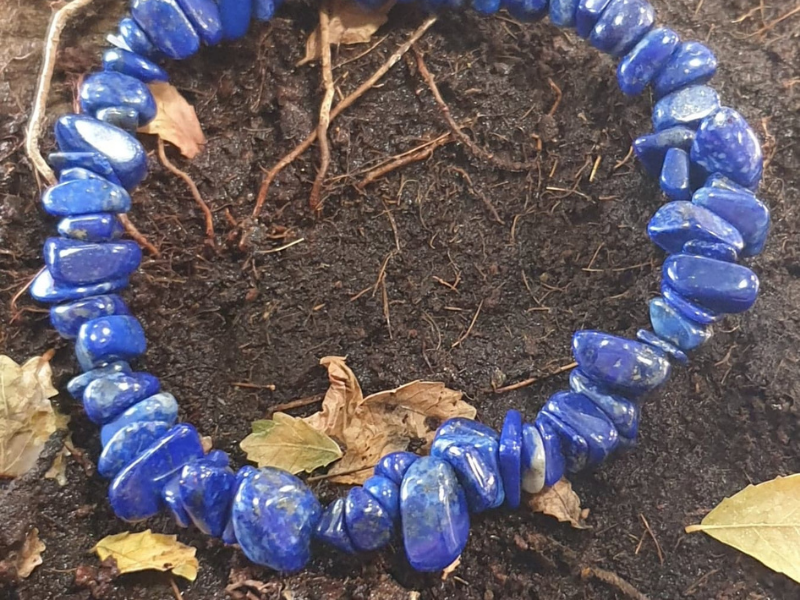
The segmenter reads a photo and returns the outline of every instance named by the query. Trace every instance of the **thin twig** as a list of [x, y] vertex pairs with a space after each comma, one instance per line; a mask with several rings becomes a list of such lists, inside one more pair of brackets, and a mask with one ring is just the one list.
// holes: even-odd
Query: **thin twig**
[[325, 394], [319, 394], [312, 396], [280, 404], [270, 408], [269, 411], [270, 414], [307, 406], [323, 401], [325, 397]]
[[561, 88], [550, 78], [548, 78], [548, 82], [550, 86], [556, 94], [556, 99], [553, 105], [547, 114], [549, 117], [553, 117], [557, 111], [557, 110], [560, 105], [563, 95]]
[[146, 237], [142, 234], [138, 230], [128, 217], [127, 214], [122, 213], [117, 215], [118, 219], [122, 224], [127, 234], [135, 241], [155, 257], [160, 257], [160, 252], [157, 247], [156, 247], [146, 239]]
[[502, 393], [515, 390], [526, 387], [560, 373], [570, 370], [578, 365], [576, 362], [572, 362], [572, 363], [562, 366], [551, 372], [541, 376], [527, 379], [511, 385], [495, 389], [494, 393]]
[[270, 254], [280, 252], [293, 246], [303, 242], [306, 238], [300, 238], [279, 247], [266, 250], [257, 251], [253, 253], [258, 255], [266, 254]]
[[368, 185], [376, 180], [397, 169], [412, 163], [428, 159], [433, 153], [436, 148], [443, 146], [454, 141], [453, 134], [449, 132], [408, 152], [404, 153], [387, 163], [370, 171], [360, 182], [355, 185], [357, 189], [362, 190]]
[[170, 577], [170, 582], [173, 593], [176, 599], [177, 600], [183, 600], [183, 596], [174, 579], [174, 578]]
[[306, 482], [310, 483], [318, 481], [330, 479], [336, 477], [354, 474], [370, 469], [373, 469], [375, 465], [365, 466], [367, 467], [356, 468], [340, 472], [324, 474], [307, 478]]
[[10, 305], [10, 312], [14, 315], [18, 313], [16, 306], [19, 299], [30, 286], [36, 278], [40, 274], [47, 268], [43, 266], [15, 293], [11, 300]]
[[613, 572], [595, 567], [586, 567], [581, 570], [581, 579], [595, 578], [617, 589], [625, 596], [633, 600], [648, 600], [648, 597], [641, 593], [632, 585]]
[[470, 334], [477, 320], [483, 306], [484, 300], [481, 301], [466, 331], [451, 345], [451, 349], [455, 348], [461, 344]]
[[664, 556], [661, 547], [644, 514], [640, 514], [640, 517], [645, 527], [647, 532], [655, 543], [656, 548], [659, 560], [662, 565], [664, 564]]
[[320, 210], [322, 204], [321, 195], [325, 177], [330, 163], [330, 151], [327, 136], [330, 119], [330, 113], [335, 91], [332, 73], [330, 39], [330, 3], [326, 0], [320, 9], [320, 21], [319, 25], [321, 53], [321, 67], [323, 87], [325, 91], [320, 107], [320, 113], [317, 131], [317, 137], [320, 155], [320, 165], [313, 184], [309, 200], [310, 208], [315, 212]]

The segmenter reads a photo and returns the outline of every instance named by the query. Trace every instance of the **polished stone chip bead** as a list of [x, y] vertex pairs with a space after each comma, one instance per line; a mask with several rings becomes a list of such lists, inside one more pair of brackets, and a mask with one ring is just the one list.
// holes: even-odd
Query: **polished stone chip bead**
[[[79, 179], [104, 179], [114, 184], [122, 186], [121, 182], [114, 171], [107, 157], [97, 152], [56, 152], [48, 155], [48, 162], [59, 175], [59, 181], [67, 181]], [[91, 172], [94, 176], [75, 170], [82, 169]]]
[[731, 246], [725, 243], [718, 243], [696, 240], [689, 240], [684, 245], [681, 252], [685, 254], [690, 254], [708, 257], [729, 262], [737, 262], [739, 255], [737, 250]]
[[620, 89], [625, 95], [634, 96], [642, 93], [668, 61], [680, 42], [679, 34], [668, 28], [657, 28], [648, 32], [619, 63], [617, 77]]
[[745, 266], [700, 256], [680, 254], [670, 256], [663, 265], [663, 279], [666, 284], [687, 300], [713, 312], [732, 314], [744, 312], [751, 308], [758, 296], [759, 281], [754, 272]]
[[715, 312], [700, 306], [690, 301], [682, 296], [665, 282], [662, 281], [660, 290], [663, 298], [668, 304], [682, 315], [688, 319], [702, 325], [708, 325], [719, 321], [725, 316], [724, 313]]
[[490, 427], [475, 420], [459, 417], [449, 419], [440, 425], [436, 432], [434, 439], [445, 436], [471, 436], [475, 435], [489, 438], [499, 442], [499, 433]]
[[654, 298], [649, 303], [649, 312], [651, 324], [654, 331], [658, 336], [686, 352], [693, 350], [709, 340], [713, 334], [711, 328], [695, 322], [684, 316], [662, 298]]
[[690, 151], [695, 135], [694, 130], [684, 127], [673, 127], [642, 136], [633, 141], [634, 152], [647, 172], [655, 178], [660, 175], [667, 152], [672, 148], [679, 148], [686, 151]]
[[282, 3], [282, 0], [253, 0], [253, 18], [260, 21], [268, 21], [272, 19], [276, 11]]
[[180, 496], [180, 474], [176, 474], [171, 476], [161, 490], [161, 499], [175, 522], [179, 527], [188, 528], [192, 522], [190, 517], [182, 503]]
[[146, 341], [144, 331], [140, 323], [135, 317], [123, 315], [106, 316], [87, 322], [81, 326], [77, 337], [75, 353], [83, 369], [88, 370], [99, 366], [103, 363], [119, 360], [130, 360], [142, 355], [146, 350]]
[[354, 547], [358, 551], [364, 552], [376, 550], [386, 545], [391, 541], [394, 531], [394, 525], [391, 516], [375, 498], [361, 487], [352, 487], [345, 500], [345, 525], [350, 539]]
[[[678, 126], [696, 127], [705, 119], [717, 112], [720, 108], [720, 101], [719, 96], [715, 90], [707, 86], [701, 85], [696, 85], [676, 91], [664, 97], [657, 102], [653, 110], [653, 123], [655, 131], [659, 131]], [[693, 150], [691, 159], [697, 163]], [[693, 144], [697, 144], [698, 131]]]
[[719, 173], [713, 173], [705, 180], [704, 187], [744, 193], [755, 195], [753, 191], [734, 182], [729, 178]]
[[108, 479], [113, 478], [120, 471], [165, 434], [170, 428], [170, 423], [154, 421], [132, 423], [118, 430], [112, 438], [104, 446], [98, 461], [98, 471], [100, 475]]
[[118, 72], [135, 78], [145, 83], [160, 82], [165, 82], [169, 80], [167, 72], [155, 63], [140, 55], [125, 49], [117, 48], [109, 48], [103, 53], [102, 60], [103, 69], [108, 72]]
[[[55, 127], [55, 135], [59, 148], [63, 152], [95, 152], [103, 155], [124, 187], [130, 190], [143, 180], [147, 171], [147, 163], [146, 154], [140, 142], [128, 132], [88, 116], [71, 114], [58, 117]], [[107, 209], [93, 209], [92, 212]]]
[[251, 16], [253, 11], [252, 0], [217, 0], [222, 26], [224, 40], [235, 40], [244, 36], [248, 32]]
[[576, 10], [576, 30], [579, 36], [584, 39], [588, 39], [593, 29], [600, 18], [601, 15], [611, 0], [580, 0]]
[[558, 27], [565, 28], [575, 27], [576, 23], [576, 16], [578, 5], [580, 0], [550, 0], [549, 13], [550, 21]]
[[55, 330], [64, 338], [71, 339], [77, 336], [81, 326], [88, 321], [105, 316], [130, 314], [129, 309], [121, 297], [115, 294], [109, 294], [85, 298], [66, 304], [53, 306], [50, 310], [50, 321]]
[[734, 109], [724, 107], [704, 117], [697, 132], [691, 151], [692, 161], [710, 173], [718, 173], [727, 177], [744, 188], [755, 189], [760, 182], [763, 170], [763, 152], [755, 133], [745, 119]]
[[522, 452], [521, 456], [522, 472], [522, 489], [529, 494], [535, 494], [542, 490], [545, 484], [546, 466], [546, 456], [544, 443], [538, 429], [533, 424], [524, 423], [522, 429]]
[[160, 382], [155, 376], [144, 372], [136, 372], [128, 373], [120, 372], [101, 377], [88, 384], [84, 391], [82, 396], [84, 408], [89, 419], [95, 423], [103, 425], [114, 420], [124, 411], [136, 403], [157, 393], [160, 388]]
[[475, 11], [481, 14], [486, 15], [490, 15], [496, 13], [500, 9], [501, 5], [501, 0], [472, 0], [472, 6]]
[[156, 48], [169, 58], [176, 60], [183, 60], [195, 54], [200, 49], [200, 38], [186, 15], [178, 4], [177, 0], [132, 0], [130, 7], [132, 17], [146, 34]]
[[375, 498], [386, 511], [393, 522], [399, 522], [399, 486], [388, 478], [378, 475], [374, 475], [366, 480], [363, 485], [364, 489]]
[[122, 73], [111, 71], [101, 71], [90, 75], [84, 79], [79, 91], [79, 101], [82, 112], [94, 115], [98, 110], [111, 107], [119, 107], [133, 109], [139, 116], [139, 126], [145, 125], [155, 117], [157, 109], [155, 99], [145, 83], [134, 77]]
[[124, 46], [120, 46], [116, 40], [109, 38], [109, 42], [118, 47], [129, 50], [150, 59], [157, 59], [163, 56], [161, 52], [153, 43], [147, 35], [135, 20], [129, 17], [126, 17], [120, 20], [118, 29], [120, 38]]
[[164, 487], [172, 475], [177, 473], [186, 463], [202, 458], [204, 454], [200, 437], [195, 428], [188, 424], [182, 423], [172, 427], [169, 431], [118, 473], [109, 487], [109, 501], [116, 515], [123, 520], [131, 522], [140, 521], [156, 515], [162, 506], [161, 494]]
[[55, 303], [79, 299], [85, 297], [106, 294], [124, 289], [129, 283], [128, 278], [123, 278], [86, 285], [71, 285], [60, 282], [54, 280], [49, 270], [45, 268], [33, 279], [29, 289], [30, 295], [36, 300], [43, 303]]
[[514, 18], [523, 22], [531, 22], [540, 20], [547, 16], [549, 11], [549, 0], [502, 0], [501, 4], [509, 13]]
[[655, 10], [647, 0], [611, 0], [592, 31], [589, 38], [591, 45], [603, 52], [616, 56], [622, 56], [632, 49], [646, 34], [652, 27], [655, 20]]
[[694, 240], [716, 243], [724, 243], [740, 252], [744, 247], [744, 242], [740, 233], [735, 227], [711, 211], [693, 202], [678, 201], [665, 204], [653, 215], [647, 227], [647, 234], [654, 243], [669, 253], [679, 253], [687, 242]]
[[139, 266], [142, 256], [141, 250], [136, 242], [127, 240], [103, 243], [92, 243], [62, 238], [49, 238], [45, 243], [43, 252], [46, 265], [54, 279], [60, 282], [73, 285], [90, 284], [130, 276]]
[[627, 445], [627, 442], [636, 438], [638, 431], [640, 416], [640, 409], [638, 404], [605, 389], [596, 383], [578, 369], [573, 369], [570, 373], [569, 382], [571, 390], [588, 398], [596, 404], [608, 418], [617, 430], [620, 436], [620, 443]]
[[[245, 465], [236, 472], [236, 477], [233, 490], [234, 497], [242, 482], [254, 476], [258, 473], [258, 469], [249, 465]], [[230, 511], [228, 522], [222, 534], [222, 541], [228, 545], [239, 544], [236, 539], [232, 516], [232, 511]]]
[[757, 255], [763, 250], [769, 232], [771, 220], [769, 208], [751, 193], [723, 189], [711, 187], [705, 187], [696, 191], [692, 200], [694, 204], [704, 207], [728, 222], [739, 231], [743, 239], [745, 246], [741, 253], [745, 257]]
[[487, 437], [472, 435], [445, 435], [436, 437], [431, 448], [431, 456], [444, 459], [454, 470], [461, 485], [464, 490], [470, 512], [477, 513], [502, 505], [505, 498], [505, 493], [498, 458], [498, 442]]
[[556, 484], [564, 475], [566, 468], [566, 460], [561, 445], [561, 440], [557, 432], [551, 425], [547, 416], [540, 412], [535, 419], [535, 426], [540, 433], [545, 451], [545, 486], [550, 487]]
[[404, 476], [409, 467], [419, 458], [419, 455], [409, 452], [395, 452], [386, 455], [380, 459], [374, 470], [374, 475], [380, 475], [389, 479], [399, 486], [402, 482]]
[[212, 449], [199, 461], [213, 467], [225, 468], [230, 466], [230, 457], [226, 452], [218, 449]]
[[215, 0], [177, 0], [178, 4], [185, 14], [193, 26], [203, 43], [210, 45], [215, 45], [221, 42], [223, 38], [223, 28], [219, 9]]
[[537, 417], [537, 420], [548, 423], [555, 433], [563, 455], [565, 468], [566, 472], [573, 474], [582, 471], [588, 466], [589, 460], [589, 445], [585, 438], [569, 425], [557, 418], [548, 411], [542, 410]]
[[124, 233], [124, 228], [114, 213], [90, 213], [89, 214], [70, 216], [61, 219], [57, 226], [58, 233], [63, 237], [86, 242], [104, 242], [118, 240]]
[[184, 464], [179, 474], [179, 494], [180, 500], [186, 512], [196, 527], [202, 532], [213, 537], [221, 537], [229, 519], [229, 511], [233, 497], [235, 478], [233, 470], [226, 466], [222, 467], [212, 465], [204, 460]]
[[574, 357], [581, 371], [591, 379], [603, 386], [636, 396], [651, 391], [666, 381], [670, 374], [670, 363], [662, 353], [644, 344], [598, 331], [585, 330], [576, 332], [573, 336], [572, 347]]
[[688, 41], [681, 44], [664, 67], [658, 74], [654, 81], [653, 87], [658, 98], [687, 86], [707, 83], [715, 75], [717, 68], [717, 59], [713, 52], [704, 44], [694, 41]]
[[542, 410], [570, 427], [586, 441], [588, 449], [588, 467], [597, 466], [607, 458], [617, 447], [619, 443], [619, 434], [611, 421], [595, 402], [583, 395], [571, 392], [558, 392], [549, 398]]
[[688, 364], [689, 360], [687, 355], [681, 350], [669, 342], [662, 339], [652, 332], [640, 328], [637, 332], [637, 339], [658, 349], [670, 356], [683, 365]]
[[520, 505], [521, 497], [521, 480], [522, 420], [521, 414], [515, 410], [509, 410], [506, 414], [500, 437], [498, 452], [500, 469], [507, 505], [512, 508], [516, 508]]
[[130, 424], [141, 422], [153, 422], [158, 421], [167, 423], [171, 426], [176, 423], [178, 414], [178, 405], [174, 396], [166, 392], [161, 392], [148, 397], [134, 404], [126, 409], [113, 420], [102, 427], [100, 437], [101, 443], [104, 447], [117, 431]]
[[685, 150], [678, 148], [672, 148], [667, 151], [660, 176], [659, 181], [660, 187], [664, 193], [669, 199], [677, 201], [686, 201], [691, 200], [692, 195], [690, 170], [691, 162], [689, 154]]
[[129, 212], [131, 205], [131, 197], [123, 187], [101, 179], [80, 179], [59, 183], [47, 189], [42, 196], [42, 203], [46, 213], [60, 217], [81, 215], [101, 212], [118, 213]]
[[400, 490], [400, 505], [403, 540], [408, 561], [415, 570], [423, 572], [433, 572], [442, 570], [454, 562], [462, 553], [466, 545], [469, 533], [470, 521], [466, 498], [453, 469], [443, 460], [429, 455], [418, 459], [409, 467], [403, 479]]
[[135, 132], [138, 128], [140, 124], [140, 115], [135, 109], [126, 107], [107, 107], [98, 110], [94, 113], [95, 117], [100, 121], [130, 132]]
[[[94, 172], [82, 167], [69, 167], [62, 170], [59, 174], [58, 181], [61, 183], [71, 181], [91, 179], [93, 180], [108, 181], [106, 178]], [[110, 171], [110, 165], [109, 167], [109, 173]]]
[[[106, 365], [83, 373], [72, 378], [67, 384], [67, 391], [75, 400], [81, 400], [86, 387], [94, 380], [110, 375], [120, 373], [124, 373], [128, 374], [132, 372], [129, 364], [124, 361], [117, 361]], [[105, 445], [105, 440], [101, 442]]]
[[327, 506], [323, 511], [314, 533], [315, 537], [328, 544], [348, 554], [354, 554], [357, 552], [350, 539], [345, 522], [345, 498], [338, 498]]
[[298, 478], [282, 470], [266, 467], [259, 470], [239, 484], [232, 503], [231, 516], [236, 539], [245, 555], [254, 563], [287, 573], [300, 571], [310, 559], [310, 545], [312, 536], [320, 520], [322, 509], [313, 492]]

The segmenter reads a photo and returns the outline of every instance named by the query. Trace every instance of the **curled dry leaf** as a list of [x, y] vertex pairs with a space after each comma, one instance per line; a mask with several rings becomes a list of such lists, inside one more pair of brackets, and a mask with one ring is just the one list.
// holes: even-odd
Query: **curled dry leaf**
[[46, 548], [45, 544], [39, 539], [38, 533], [38, 529], [34, 528], [29, 531], [20, 548], [11, 550], [0, 563], [0, 572], [11, 574], [11, 578], [22, 579], [29, 577], [33, 570], [38, 566], [42, 564], [42, 553]]
[[533, 511], [552, 516], [562, 522], [569, 522], [574, 528], [587, 530], [588, 526], [584, 523], [586, 514], [581, 508], [580, 499], [573, 489], [571, 483], [563, 478], [553, 486], [544, 489], [540, 492], [529, 497], [528, 504]]
[[174, 144], [186, 158], [192, 159], [200, 153], [207, 142], [194, 109], [173, 85], [163, 82], [155, 82], [148, 85], [157, 105], [157, 113], [153, 121], [137, 130], [141, 133], [156, 135], [165, 141]]
[[195, 556], [196, 548], [179, 543], [175, 535], [154, 534], [149, 529], [140, 533], [125, 532], [105, 537], [92, 549], [102, 561], [112, 557], [115, 561], [120, 574], [146, 570], [171, 571], [175, 575], [194, 581], [197, 575], [199, 564]]

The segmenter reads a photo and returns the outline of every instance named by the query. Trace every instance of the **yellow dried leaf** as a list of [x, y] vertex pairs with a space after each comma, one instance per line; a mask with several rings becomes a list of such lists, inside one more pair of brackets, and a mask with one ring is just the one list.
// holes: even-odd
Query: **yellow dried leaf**
[[687, 533], [702, 531], [714, 538], [747, 554], [773, 570], [783, 574], [800, 584], [800, 473], [754, 485], [750, 485], [730, 498], [726, 498], [705, 517], [699, 525], [693, 525], [686, 528]]
[[551, 487], [545, 488], [540, 492], [529, 497], [528, 504], [533, 511], [545, 514], [554, 517], [562, 522], [569, 522], [574, 528], [581, 529], [588, 528], [584, 521], [584, 514], [580, 505], [580, 499], [567, 479], [563, 478]]
[[42, 564], [42, 553], [46, 548], [45, 544], [38, 538], [38, 529], [32, 528], [28, 533], [24, 541], [11, 549], [0, 563], [0, 571], [7, 573], [14, 577], [21, 579], [29, 577], [33, 570], [38, 566]]
[[197, 575], [199, 564], [195, 556], [196, 548], [179, 543], [175, 535], [154, 534], [149, 529], [140, 533], [125, 532], [105, 537], [92, 549], [102, 561], [109, 557], [114, 558], [121, 574], [145, 570], [171, 571], [176, 575], [194, 581]]
[[149, 123], [137, 131], [141, 133], [156, 135], [165, 141], [174, 144], [186, 158], [192, 159], [200, 153], [207, 142], [194, 109], [173, 85], [163, 82], [155, 82], [147, 85], [155, 99], [157, 107], [156, 117]]
[[253, 432], [246, 437], [240, 444], [248, 459], [257, 463], [259, 467], [269, 466], [279, 468], [294, 474], [304, 471], [309, 473], [318, 468], [325, 466], [342, 457], [342, 452], [338, 445], [331, 438], [312, 427], [301, 419], [279, 412], [273, 415], [273, 420], [256, 421], [252, 425]]

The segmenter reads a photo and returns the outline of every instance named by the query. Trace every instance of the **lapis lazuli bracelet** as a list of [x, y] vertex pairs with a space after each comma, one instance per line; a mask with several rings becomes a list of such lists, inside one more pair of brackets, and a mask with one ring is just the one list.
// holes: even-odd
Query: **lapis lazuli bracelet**
[[[68, 392], [83, 403], [88, 418], [102, 427], [98, 472], [111, 481], [108, 498], [117, 516], [127, 521], [143, 521], [166, 507], [180, 527], [193, 526], [230, 544], [238, 544], [249, 560], [282, 572], [298, 571], [309, 561], [313, 539], [351, 554], [385, 547], [399, 531], [411, 566], [420, 571], [443, 570], [462, 553], [468, 538], [471, 513], [520, 504], [522, 491], [535, 494], [565, 476], [601, 464], [616, 449], [633, 445], [638, 431], [641, 397], [668, 380], [672, 360], [685, 364], [688, 352], [710, 339], [711, 325], [728, 313], [743, 313], [755, 303], [759, 285], [756, 274], [736, 261], [761, 252], [769, 229], [769, 209], [754, 195], [763, 171], [762, 151], [754, 132], [739, 113], [721, 105], [717, 92], [707, 85], [718, 67], [714, 53], [702, 43], [682, 40], [671, 28], [654, 27], [655, 10], [644, 0], [473, 0], [473, 9], [489, 15], [504, 7], [516, 19], [529, 21], [548, 16], [557, 27], [571, 28], [598, 49], [620, 59], [617, 75], [621, 90], [628, 95], [641, 94], [649, 84], [657, 100], [653, 113], [653, 132], [634, 140], [633, 151], [669, 199], [649, 222], [647, 234], [667, 254], [660, 296], [649, 302], [652, 331], [639, 329], [636, 342], [597, 331], [577, 331], [571, 345], [578, 367], [569, 374], [569, 390], [552, 395], [531, 424], [513, 409], [507, 413], [501, 432], [465, 418], [446, 421], [437, 431], [429, 457], [401, 451], [382, 458], [367, 481], [324, 508], [300, 478], [274, 468], [231, 470], [225, 451], [204, 452], [198, 432], [190, 424], [178, 423], [178, 404], [151, 373], [133, 371], [128, 363], [146, 352], [145, 331], [118, 294], [142, 260], [138, 244], [125, 239], [117, 215], [131, 209], [130, 191], [146, 177], [146, 154], [133, 132], [155, 117], [156, 105], [146, 83], [168, 80], [158, 59], [185, 59], [207, 45], [244, 36], [252, 19], [270, 20], [279, 0], [132, 0], [130, 17], [122, 19], [102, 58], [103, 70], [86, 78], [80, 89], [81, 114], [61, 115], [54, 128], [59, 151], [48, 157], [60, 181], [42, 194], [46, 212], [59, 218], [57, 236], [45, 241], [45, 269], [32, 282], [31, 295], [50, 305], [51, 322], [61, 336], [75, 340], [77, 358], [84, 372], [69, 381]], [[430, 11], [457, 7], [461, 0], [422, 0]], [[368, 11], [376, 0], [360, 0]]]

